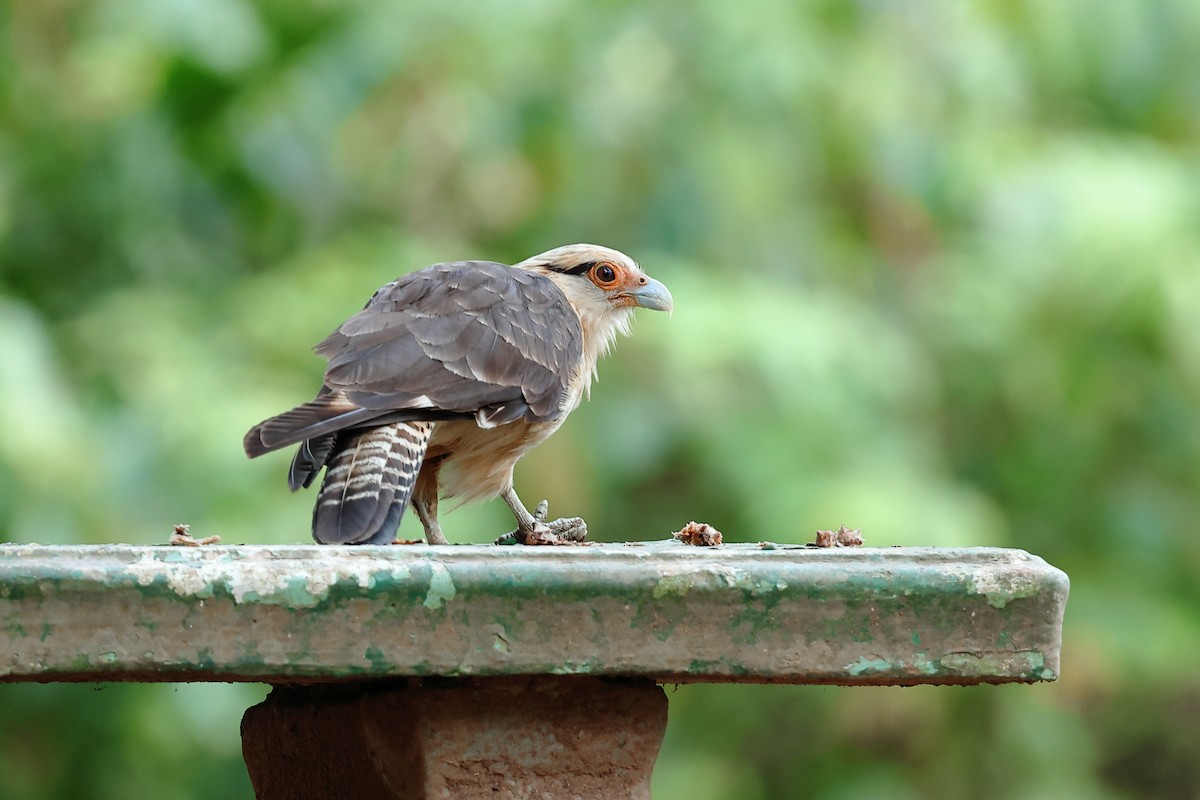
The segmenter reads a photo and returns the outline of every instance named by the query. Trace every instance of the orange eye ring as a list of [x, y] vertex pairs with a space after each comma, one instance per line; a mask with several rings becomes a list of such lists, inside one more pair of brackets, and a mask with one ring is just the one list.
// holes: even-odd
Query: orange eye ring
[[591, 278], [594, 284], [603, 289], [610, 289], [618, 283], [621, 274], [619, 268], [612, 264], [607, 262], [601, 262], [593, 267], [591, 271]]

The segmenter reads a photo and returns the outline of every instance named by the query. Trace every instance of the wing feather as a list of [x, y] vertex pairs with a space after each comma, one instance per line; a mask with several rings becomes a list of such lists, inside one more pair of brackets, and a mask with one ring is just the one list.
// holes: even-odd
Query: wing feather
[[552, 419], [559, 411], [570, 380], [582, 356], [582, 332], [579, 319], [560, 290], [547, 278], [528, 271], [489, 262], [456, 262], [436, 265], [401, 278], [380, 290], [366, 307], [318, 345], [316, 351], [330, 359], [325, 385], [344, 392], [356, 403], [371, 408], [406, 407], [413, 397], [427, 398], [432, 408], [471, 413], [490, 406], [525, 402], [525, 416], [532, 421]]
[[366, 306], [313, 348], [328, 361], [324, 384], [316, 399], [256, 425], [244, 438], [246, 452], [253, 457], [290, 444], [308, 441], [309, 452], [299, 454], [290, 479], [291, 485], [307, 485], [330, 455], [324, 448], [327, 436], [345, 430], [396, 422], [475, 417], [481, 426], [491, 427], [521, 419], [546, 422], [561, 413], [569, 385], [583, 358], [581, 322], [564, 295], [548, 278], [523, 269], [478, 261], [438, 264], [399, 278], [377, 291]]

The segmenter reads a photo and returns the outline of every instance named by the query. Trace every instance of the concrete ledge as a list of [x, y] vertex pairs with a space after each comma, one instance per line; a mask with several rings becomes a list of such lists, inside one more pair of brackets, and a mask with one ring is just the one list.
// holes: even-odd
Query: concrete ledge
[[407, 547], [228, 546], [184, 547], [0, 545], [0, 681], [251, 681], [297, 683], [407, 676], [620, 675], [666, 682], [715, 681], [859, 684], [967, 683], [1052, 680], [1058, 675], [1062, 619], [1069, 585], [1065, 574], [1023, 551], [999, 549], [863, 548], [816, 550], [792, 546], [726, 545], [709, 549], [664, 543], [555, 548], [477, 546]]

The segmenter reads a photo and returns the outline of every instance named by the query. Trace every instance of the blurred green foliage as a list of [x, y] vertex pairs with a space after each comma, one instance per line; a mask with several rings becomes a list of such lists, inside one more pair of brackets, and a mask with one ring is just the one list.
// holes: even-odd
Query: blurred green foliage
[[[284, 456], [246, 462], [239, 441], [248, 426], [312, 394], [323, 366], [307, 349], [395, 275], [437, 261], [476, 256], [511, 262], [561, 243], [592, 240], [628, 251], [675, 292], [675, 318], [647, 315], [603, 367], [593, 400], [518, 469], [518, 489], [589, 518], [596, 539], [661, 538], [691, 518], [713, 522], [731, 540], [807, 541], [816, 527], [861, 526], [869, 544], [1006, 545], [1037, 552], [1072, 576], [1061, 681], [1051, 686], [954, 689], [686, 686], [671, 694], [672, 724], [655, 777], [657, 798], [1192, 798], [1199, 784], [1200, 535], [1200, 5], [1186, 0], [772, 3], [381, 2], [106, 0], [78, 4], [9, 0], [0, 12], [0, 529], [17, 542], [163, 542], [174, 521], [234, 543], [306, 541], [312, 497], [287, 494]], [[0, 686], [0, 796], [18, 798], [249, 797], [236, 723], [261, 686]], [[452, 540], [486, 542], [509, 524], [499, 503], [457, 511], [444, 521]]]

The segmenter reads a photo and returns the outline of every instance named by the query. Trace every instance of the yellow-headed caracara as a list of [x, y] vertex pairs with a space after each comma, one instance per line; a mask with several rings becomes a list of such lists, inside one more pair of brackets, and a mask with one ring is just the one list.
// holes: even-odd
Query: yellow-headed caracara
[[589, 389], [598, 361], [620, 333], [627, 333], [634, 307], [671, 311], [674, 302], [665, 285], [647, 276], [628, 255], [598, 245], [578, 244], [557, 248], [512, 266], [482, 261], [442, 263], [406, 275], [379, 289], [365, 307], [314, 348], [329, 364], [316, 399], [258, 424], [246, 434], [243, 445], [250, 458], [299, 443], [287, 480], [292, 491], [310, 486], [323, 466], [326, 470], [313, 513], [313, 538], [324, 544], [384, 544], [392, 541], [410, 499], [420, 517], [430, 544], [447, 543], [437, 520], [438, 494], [467, 502], [501, 496], [516, 517], [518, 538], [523, 541], [555, 541], [557, 537], [580, 539], [587, 529], [581, 518], [544, 521], [527, 510], [511, 486], [515, 463], [557, 429]]

